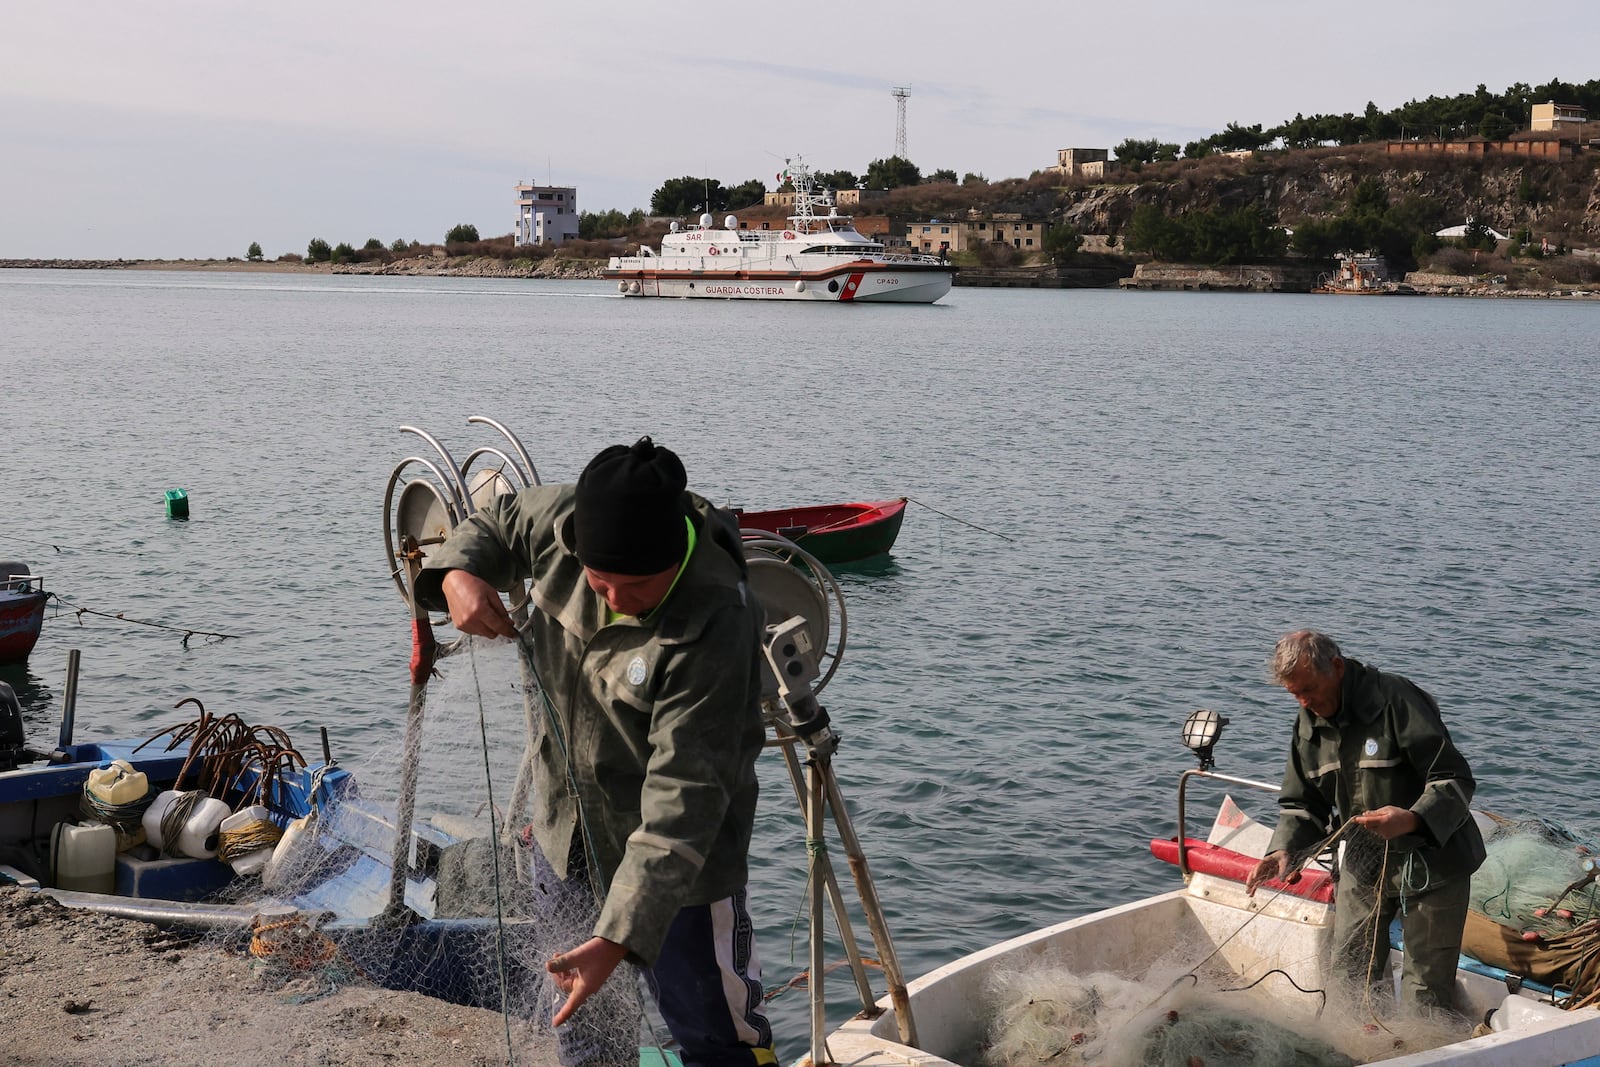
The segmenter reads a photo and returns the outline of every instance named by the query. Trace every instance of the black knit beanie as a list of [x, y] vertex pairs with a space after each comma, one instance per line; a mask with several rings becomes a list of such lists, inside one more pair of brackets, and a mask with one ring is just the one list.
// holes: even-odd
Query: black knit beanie
[[630, 575], [656, 574], [682, 561], [687, 543], [683, 497], [687, 474], [675, 452], [656, 446], [649, 436], [643, 436], [632, 447], [618, 444], [604, 449], [589, 462], [577, 481], [574, 532], [576, 554], [584, 565], [598, 571]]

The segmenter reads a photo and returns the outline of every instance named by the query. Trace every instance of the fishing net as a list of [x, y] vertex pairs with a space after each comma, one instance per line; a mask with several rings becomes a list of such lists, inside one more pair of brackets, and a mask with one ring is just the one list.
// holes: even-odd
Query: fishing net
[[[1273, 983], [1247, 983], [1239, 976], [1218, 968], [1172, 977], [1177, 965], [1165, 961], [1137, 977], [1101, 972], [1081, 976], [1058, 962], [1044, 961], [1024, 969], [996, 972], [987, 984], [986, 997], [991, 1004], [986, 1042], [975, 1060], [984, 1067], [1033, 1067], [1040, 1063], [1102, 1067], [1342, 1067], [1396, 1057], [1464, 1038], [1460, 1026], [1429, 1015], [1389, 1016], [1380, 1022], [1350, 998], [1329, 1002], [1321, 989], [1301, 989], [1277, 971]], [[1206, 955], [1207, 947], [1198, 941], [1175, 954]]]
[[1561, 825], [1540, 819], [1512, 820], [1496, 820], [1485, 839], [1487, 858], [1473, 878], [1472, 907], [1490, 920], [1518, 929], [1563, 933], [1600, 917], [1600, 889], [1594, 881], [1593, 860], [1597, 850]]
[[[506, 1017], [507, 1046], [497, 1062], [630, 1067], [640, 1062], [640, 1048], [665, 1045], [668, 1032], [650, 1015], [636, 968], [624, 963], [575, 1016], [556, 1031], [548, 1025], [553, 1011], [565, 998], [546, 974], [545, 961], [588, 940], [599, 908], [593, 891], [555, 879], [528, 835], [532, 789], [524, 755], [538, 739], [543, 713], [514, 644], [468, 638], [441, 662], [426, 691], [421, 731], [409, 747], [400, 735], [369, 751], [333, 753], [354, 784], [321, 801], [312, 815], [289, 826], [270, 863], [256, 873], [235, 879], [213, 899], [261, 903], [248, 943], [264, 982], [282, 985], [286, 997], [311, 998], [352, 983], [411, 990]], [[403, 858], [413, 872], [431, 875], [425, 893], [413, 882], [396, 908], [390, 866], [395, 851], [394, 812], [399, 808], [409, 760], [414, 762], [416, 835]]]
[[[1205, 920], [1185, 910], [1159, 910], [1161, 929], [1108, 935], [1130, 939], [1111, 970], [1077, 973], [1071, 958], [1047, 958], [1025, 967], [991, 973], [986, 989], [988, 1027], [978, 1060], [986, 1067], [1022, 1067], [1042, 1062], [1117, 1067], [1305, 1067], [1376, 1062], [1463, 1040], [1472, 1026], [1462, 1016], [1398, 1001], [1388, 929], [1371, 921], [1344, 947], [1334, 946], [1331, 929], [1303, 922], [1303, 900], [1279, 882], [1268, 882], [1247, 906], [1240, 891], [1233, 908], [1211, 903]], [[1294, 888], [1314, 895], [1334, 868], [1345, 878], [1426, 889], [1426, 869], [1359, 825], [1349, 824], [1294, 860]], [[1238, 817], [1218, 821], [1239, 847], [1262, 847], [1270, 834]], [[1263, 914], [1286, 909], [1297, 918], [1286, 922], [1258, 922]], [[1200, 898], [1227, 898], [1228, 891], [1216, 882]]]
[[1475, 958], [1553, 988], [1566, 1006], [1585, 1006], [1600, 998], [1600, 892], [1596, 885], [1596, 847], [1559, 824], [1536, 818], [1518, 820], [1495, 819], [1486, 835], [1487, 858], [1473, 878], [1471, 904], [1463, 940], [1463, 951]]

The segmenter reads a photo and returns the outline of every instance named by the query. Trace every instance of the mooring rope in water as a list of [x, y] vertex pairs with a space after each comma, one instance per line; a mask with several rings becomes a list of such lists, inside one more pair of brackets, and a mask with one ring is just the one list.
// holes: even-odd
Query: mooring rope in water
[[949, 514], [912, 497], [906, 497], [908, 502], [914, 503], [943, 517], [1000, 538], [1008, 542], [1014, 543], [1015, 539], [995, 531]]
[[238, 639], [238, 635], [206, 631], [127, 617], [124, 613], [105, 612], [81, 606], [68, 601], [55, 592], [47, 592], [49, 597], [74, 613], [78, 618], [81, 627], [83, 615], [91, 615], [183, 634], [182, 645], [187, 649], [190, 637], [200, 636], [210, 639], [206, 643], [230, 639]]
[[5, 531], [8, 539], [19, 543], [51, 548], [58, 554], [62, 552], [62, 547], [53, 543], [28, 539], [15, 536], [8, 531]]

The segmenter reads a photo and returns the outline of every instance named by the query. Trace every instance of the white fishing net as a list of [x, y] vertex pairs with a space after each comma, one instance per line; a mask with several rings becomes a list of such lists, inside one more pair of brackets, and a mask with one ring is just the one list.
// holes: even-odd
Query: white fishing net
[[407, 778], [405, 737], [398, 732], [370, 751], [332, 753], [356, 786], [289, 831], [268, 865], [227, 885], [212, 899], [237, 902], [292, 901], [297, 910], [266, 904], [249, 933], [249, 947], [266, 981], [281, 983], [287, 996], [314, 997], [353, 982], [410, 990], [504, 1014], [508, 1036], [503, 1062], [620, 1067], [640, 1064], [640, 1048], [669, 1044], [666, 1028], [650, 1018], [637, 970], [627, 963], [558, 1031], [548, 1026], [554, 1008], [564, 999], [545, 971], [545, 961], [590, 939], [598, 907], [594, 892], [560, 883], [535, 861], [536, 850], [523, 830], [531, 822], [525, 753], [541, 727], [542, 707], [529, 694], [516, 645], [471, 638], [445, 659], [427, 688], [415, 761], [415, 824], [421, 828], [402, 859], [415, 872], [430, 875], [431, 894], [407, 887], [403, 907], [395, 907], [390, 866], [395, 850], [394, 819]]
[[1178, 947], [1152, 968], [1133, 975], [1098, 972], [1084, 975], [1056, 960], [1043, 960], [1026, 968], [996, 971], [986, 989], [991, 1013], [985, 1041], [974, 1062], [986, 1067], [1031, 1067], [1040, 1063], [1102, 1067], [1336, 1067], [1380, 1061], [1461, 1040], [1468, 1035], [1460, 1021], [1426, 1013], [1389, 1010], [1378, 1016], [1356, 991], [1298, 987], [1281, 971], [1266, 972], [1258, 982], [1216, 966], [1174, 974], [1183, 965], [1172, 959], [1205, 957], [1213, 947], [1202, 940]]

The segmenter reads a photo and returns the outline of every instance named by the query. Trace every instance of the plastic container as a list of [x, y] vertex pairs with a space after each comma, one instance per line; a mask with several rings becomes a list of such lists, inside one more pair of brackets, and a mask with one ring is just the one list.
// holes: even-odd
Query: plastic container
[[158, 795], [142, 817], [142, 824], [148, 843], [163, 854], [201, 859], [215, 858], [217, 852], [218, 832], [221, 823], [232, 813], [226, 802], [208, 796], [194, 805], [179, 832], [176, 842], [167, 842], [162, 831], [162, 822], [168, 811], [184, 794], [173, 790], [167, 790]]
[[164, 837], [161, 824], [166, 812], [182, 794], [173, 790], [167, 790], [160, 793], [146, 810], [141, 820], [148, 844], [159, 852], [164, 850]]
[[304, 875], [304, 867], [314, 854], [310, 849], [313, 839], [311, 827], [312, 817], [308, 815], [291, 821], [285, 829], [261, 873], [263, 887], [272, 892], [289, 892]]
[[116, 832], [110, 825], [101, 823], [79, 824], [64, 822], [53, 827], [51, 837], [50, 860], [51, 880], [57, 889], [108, 894], [113, 891], [115, 883]]
[[126, 760], [115, 760], [109, 766], [89, 771], [85, 789], [104, 804], [121, 806], [138, 802], [148, 794], [148, 780], [145, 773], [134, 769]]
[[189, 503], [187, 490], [182, 488], [166, 489], [165, 494], [166, 515], [170, 519], [187, 519], [189, 515]]
[[1527, 1028], [1545, 1020], [1559, 1018], [1565, 1014], [1565, 1010], [1555, 1005], [1512, 994], [1504, 998], [1500, 1007], [1489, 1012], [1487, 1020], [1491, 1029], [1497, 1032]]
[[223, 836], [248, 830], [261, 831], [264, 840], [271, 838], [271, 843], [238, 856], [230, 856], [226, 861], [239, 876], [250, 875], [262, 869], [272, 857], [279, 834], [275, 825], [270, 822], [270, 812], [263, 805], [252, 805], [222, 820], [218, 833]]
[[232, 814], [230, 807], [219, 799], [208, 797], [195, 805], [179, 836], [176, 852], [184, 856], [199, 859], [215, 858], [218, 850], [220, 825]]

